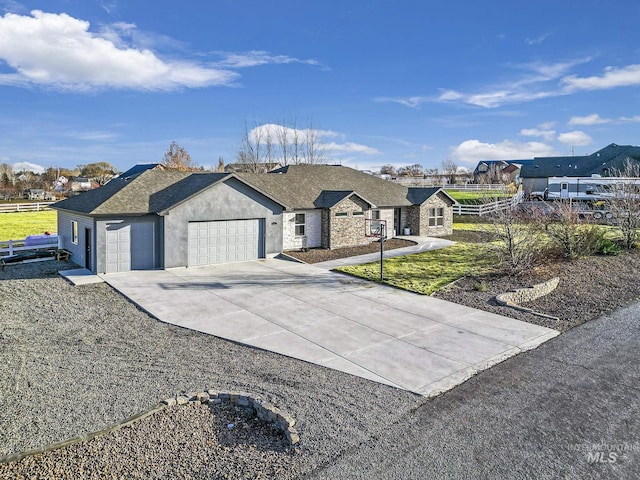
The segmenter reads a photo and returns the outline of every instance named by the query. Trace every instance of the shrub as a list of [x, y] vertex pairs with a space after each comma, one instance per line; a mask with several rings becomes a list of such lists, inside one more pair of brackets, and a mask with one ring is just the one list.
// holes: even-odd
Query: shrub
[[599, 246], [598, 253], [605, 255], [609, 255], [616, 256], [621, 253], [622, 249], [618, 244], [607, 238], [603, 238]]

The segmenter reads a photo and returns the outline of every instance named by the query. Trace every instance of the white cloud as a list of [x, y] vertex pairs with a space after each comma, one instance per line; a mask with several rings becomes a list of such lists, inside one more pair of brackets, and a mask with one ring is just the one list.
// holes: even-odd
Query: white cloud
[[361, 144], [351, 142], [347, 142], [340, 144], [333, 142], [331, 142], [324, 145], [325, 149], [331, 151], [338, 153], [359, 153], [369, 155], [374, 155], [382, 153], [375, 148], [371, 147]]
[[222, 60], [215, 62], [215, 65], [230, 68], [242, 68], [251, 67], [269, 64], [282, 64], [299, 63], [311, 65], [317, 65], [321, 64], [317, 60], [309, 59], [304, 60], [284, 55], [271, 55], [267, 52], [263, 51], [250, 51], [243, 53], [215, 52], [219, 55], [223, 56]]
[[34, 163], [28, 162], [18, 162], [13, 164], [12, 165], [13, 171], [15, 172], [30, 171], [39, 174], [44, 173], [45, 169], [43, 166]]
[[630, 122], [634, 123], [636, 122], [640, 122], [640, 115], [636, 115], [632, 117], [624, 117], [626, 116], [620, 117], [620, 121], [626, 123]]
[[587, 90], [606, 89], [636, 85], [640, 85], [640, 64], [634, 64], [619, 68], [611, 67], [606, 67], [603, 74], [599, 76], [583, 77], [578, 77], [574, 75], [563, 78], [563, 83], [571, 90]]
[[521, 129], [520, 135], [524, 136], [543, 137], [545, 141], [550, 141], [554, 139], [556, 131], [551, 129], [552, 130], [546, 130], [538, 128], [532, 128], [530, 129]]
[[574, 146], [585, 146], [591, 144], [593, 140], [589, 135], [584, 132], [580, 131], [573, 131], [567, 132], [558, 135], [558, 140], [563, 143]]
[[315, 141], [320, 141], [327, 152], [338, 153], [356, 153], [368, 155], [380, 154], [379, 150], [362, 144], [351, 142], [340, 143], [322, 141], [326, 137], [339, 137], [344, 138], [344, 135], [334, 131], [309, 128], [303, 129], [298, 129], [275, 124], [264, 124], [251, 129], [249, 133], [250, 138], [254, 143], [258, 138], [264, 146], [268, 138], [276, 146], [282, 141], [286, 140], [288, 145], [292, 145], [297, 141], [298, 145], [303, 145], [307, 139], [311, 139]]
[[529, 45], [538, 45], [543, 43], [551, 34], [552, 33], [546, 33], [534, 38], [528, 38], [524, 41]]
[[478, 140], [472, 139], [463, 142], [452, 149], [451, 157], [456, 161], [462, 162], [470, 164], [474, 164], [481, 160], [502, 160], [525, 159], [542, 156], [551, 156], [555, 154], [553, 147], [539, 142], [533, 142], [519, 143], [508, 140], [493, 144], [481, 142]]
[[610, 123], [612, 120], [601, 117], [596, 113], [585, 116], [572, 116], [568, 123], [569, 126], [578, 125], [594, 125], [599, 124]]
[[[180, 88], [195, 88], [230, 84], [238, 77], [236, 73], [222, 69], [207, 67], [191, 61], [163, 61], [150, 50], [125, 47], [123, 40], [117, 41], [115, 29], [103, 37], [89, 31], [89, 22], [77, 19], [65, 14], [52, 14], [34, 10], [29, 17], [9, 13], [0, 18], [0, 58], [16, 73], [0, 75], [0, 83], [15, 85], [39, 85], [75, 91], [84, 91], [99, 88], [117, 88], [143, 90], [172, 90]], [[134, 28], [128, 24], [119, 24], [120, 30]]]

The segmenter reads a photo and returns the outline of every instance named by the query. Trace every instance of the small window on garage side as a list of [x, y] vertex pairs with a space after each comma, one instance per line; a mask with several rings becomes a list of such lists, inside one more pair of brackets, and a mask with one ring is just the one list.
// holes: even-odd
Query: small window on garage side
[[72, 221], [71, 224], [71, 239], [72, 243], [77, 245], [78, 243], [78, 225], [77, 221]]
[[444, 208], [440, 207], [441, 208], [429, 208], [429, 227], [441, 226], [445, 225], [444, 224]]
[[303, 236], [305, 235], [305, 231], [306, 215], [303, 213], [298, 213], [296, 214], [295, 215], [295, 235], [298, 236]]
[[365, 214], [365, 212], [363, 211], [354, 211], [352, 214], [352, 216], [364, 216]]
[[337, 217], [346, 217], [348, 216], [348, 212], [336, 212], [335, 215]]

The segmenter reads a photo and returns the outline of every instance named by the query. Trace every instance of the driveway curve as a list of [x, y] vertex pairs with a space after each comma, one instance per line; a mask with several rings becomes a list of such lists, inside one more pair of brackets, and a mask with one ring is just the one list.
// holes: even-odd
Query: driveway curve
[[105, 281], [161, 321], [285, 355], [428, 396], [450, 389], [482, 370], [522, 351], [533, 348], [557, 335], [557, 331], [437, 299], [351, 278], [324, 268], [276, 259], [205, 267], [147, 271], [136, 271], [101, 275]]

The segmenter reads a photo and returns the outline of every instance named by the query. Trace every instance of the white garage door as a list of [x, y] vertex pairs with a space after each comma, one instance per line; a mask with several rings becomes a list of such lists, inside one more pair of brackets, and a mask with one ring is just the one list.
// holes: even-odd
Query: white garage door
[[107, 224], [106, 231], [106, 267], [105, 269], [107, 273], [125, 271], [131, 270], [131, 233], [130, 225], [125, 223], [115, 223], [113, 224]]
[[155, 265], [155, 255], [154, 226], [153, 222], [136, 221], [136, 222], [123, 221], [115, 223], [108, 223], [106, 227], [106, 262], [105, 269], [106, 273], [136, 270], [153, 269]]
[[248, 220], [234, 220], [199, 222], [189, 222], [188, 234], [189, 249], [188, 254], [188, 266], [196, 266], [254, 260], [259, 258], [260, 250], [259, 219], [250, 219]]

